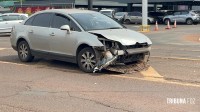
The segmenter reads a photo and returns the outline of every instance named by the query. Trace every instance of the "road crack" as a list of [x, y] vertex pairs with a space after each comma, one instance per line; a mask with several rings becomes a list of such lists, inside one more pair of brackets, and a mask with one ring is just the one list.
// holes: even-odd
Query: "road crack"
[[[27, 111], [30, 112], [41, 112], [39, 111], [34, 110], [21, 107], [14, 106], [6, 104], [0, 104], [2, 106], [10, 107], [11, 108], [15, 109], [19, 109], [23, 110], [27, 112]], [[1, 108], [0, 107], [0, 109], [1, 109]]]
[[135, 112], [133, 111], [132, 111], [125, 109], [112, 106], [98, 101], [84, 98], [75, 96], [72, 96], [68, 91], [67, 93], [69, 97], [78, 99], [88, 101], [93, 102], [99, 105], [103, 105], [102, 106], [114, 109], [123, 111], [128, 112]]

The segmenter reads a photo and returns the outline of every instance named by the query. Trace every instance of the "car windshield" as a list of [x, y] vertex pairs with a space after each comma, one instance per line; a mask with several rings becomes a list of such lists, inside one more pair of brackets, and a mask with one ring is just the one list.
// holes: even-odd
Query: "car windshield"
[[112, 19], [102, 14], [98, 13], [74, 13], [76, 14], [71, 14], [72, 17], [82, 26], [85, 31], [98, 30], [113, 29], [119, 29], [124, 28], [121, 25]]

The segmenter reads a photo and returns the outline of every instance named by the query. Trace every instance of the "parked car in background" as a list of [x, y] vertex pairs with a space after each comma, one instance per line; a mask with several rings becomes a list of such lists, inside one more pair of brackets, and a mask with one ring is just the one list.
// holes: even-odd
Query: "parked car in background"
[[165, 16], [163, 19], [164, 23], [167, 24], [169, 20], [170, 23], [174, 23], [176, 19], [177, 24], [178, 23], [185, 23], [189, 25], [194, 24], [198, 24], [200, 22], [200, 18], [199, 14], [194, 11], [175, 11], [173, 14]]
[[12, 47], [18, 52], [18, 56], [21, 61], [25, 62], [29, 62], [33, 60], [34, 56], [39, 56], [44, 58], [60, 60], [79, 64], [80, 69], [86, 72], [91, 72], [100, 71], [105, 68], [111, 65], [115, 65], [119, 63], [124, 63], [124, 67], [125, 66], [132, 63], [136, 61], [145, 61], [145, 57], [150, 55], [150, 51], [152, 43], [149, 38], [142, 34], [138, 32], [124, 28], [124, 27], [109, 17], [106, 16], [97, 12], [87, 10], [67, 9], [52, 9], [38, 12], [34, 14], [20, 24], [14, 26], [11, 35], [10, 39]]
[[104, 10], [100, 10], [99, 12], [111, 18], [114, 18], [115, 14], [115, 10], [111, 9], [102, 9]]
[[5, 13], [1, 15], [0, 16], [0, 33], [10, 33], [13, 26], [20, 23], [28, 17], [28, 15], [27, 14], [15, 13]]
[[123, 23], [126, 15], [129, 13], [126, 12], [119, 12], [115, 13], [115, 16], [114, 17], [118, 22]]
[[[136, 23], [142, 23], [142, 13], [138, 12], [127, 12], [129, 13], [125, 16], [124, 21], [126, 24], [134, 23], [138, 24]], [[154, 18], [150, 17], [146, 18], [148, 19], [148, 24], [152, 24], [156, 22], [155, 21]]]
[[159, 23], [163, 23], [163, 18], [167, 15], [166, 12], [149, 12], [148, 14], [148, 18], [149, 17], [155, 18], [153, 19]]

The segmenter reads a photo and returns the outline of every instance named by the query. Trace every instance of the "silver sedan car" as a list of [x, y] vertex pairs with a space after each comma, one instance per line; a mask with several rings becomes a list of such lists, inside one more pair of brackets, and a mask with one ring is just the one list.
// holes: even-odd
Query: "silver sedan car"
[[11, 44], [14, 49], [18, 52], [18, 56], [21, 61], [25, 62], [29, 62], [33, 60], [34, 56], [39, 56], [44, 58], [60, 60], [78, 64], [81, 70], [85, 72], [93, 72], [100, 71], [105, 68], [114, 65], [123, 63], [125, 66], [134, 62], [144, 60], [145, 56], [149, 56], [150, 49], [152, 43], [149, 38], [142, 34], [125, 28], [112, 19], [98, 12], [90, 11], [86, 10], [68, 9], [54, 9], [50, 10], [47, 10], [36, 13], [23, 22], [19, 25], [14, 26], [11, 33]]
[[10, 33], [12, 29], [12, 25], [13, 26], [17, 24], [20, 24], [21, 22], [27, 18], [28, 18], [28, 14], [14, 13], [3, 13], [5, 14], [1, 14], [0, 17], [0, 34], [5, 33]]

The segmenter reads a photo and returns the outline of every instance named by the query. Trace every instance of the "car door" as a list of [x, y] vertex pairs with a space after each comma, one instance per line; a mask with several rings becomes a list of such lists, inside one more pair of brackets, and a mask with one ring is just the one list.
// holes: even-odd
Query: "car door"
[[175, 22], [176, 19], [177, 22], [181, 22], [180, 16], [181, 14], [181, 12], [175, 12], [170, 19], [172, 21], [170, 22]]
[[[28, 28], [27, 26], [28, 30], [28, 36], [32, 47], [31, 47], [32, 49], [41, 53], [45, 53], [45, 54], [49, 52], [50, 48], [49, 45], [49, 41], [51, 36], [50, 35], [50, 28], [49, 30], [51, 20], [52, 18], [52, 13], [40, 13], [42, 14], [38, 14], [30, 18], [26, 21], [29, 22], [26, 24], [25, 22], [25, 24], [29, 26]], [[32, 25], [28, 25], [29, 24], [28, 23], [30, 24]]]
[[137, 12], [135, 13], [136, 17], [137, 23], [142, 23], [142, 14], [139, 12]]
[[138, 16], [137, 18], [136, 13], [132, 12], [131, 14], [130, 12], [130, 19], [132, 23], [137, 23], [138, 21]]
[[[74, 49], [75, 44], [76, 46], [76, 39], [73, 37], [77, 37], [77, 35], [81, 36], [80, 31], [81, 31], [73, 21], [69, 19], [66, 15], [62, 15], [62, 14], [55, 13], [51, 24], [50, 33], [51, 37], [50, 38], [50, 49], [52, 54], [54, 54], [65, 57], [73, 57]], [[69, 25], [71, 29], [71, 33], [70, 34], [65, 30], [61, 30], [60, 27], [64, 25]]]
[[9, 16], [7, 15], [2, 15], [1, 18], [0, 25], [0, 29], [7, 29], [8, 28], [8, 24]]
[[179, 21], [183, 23], [187, 21], [186, 20], [188, 16], [189, 12], [188, 11], [184, 11], [180, 13], [182, 14], [179, 16]]

